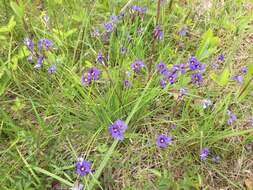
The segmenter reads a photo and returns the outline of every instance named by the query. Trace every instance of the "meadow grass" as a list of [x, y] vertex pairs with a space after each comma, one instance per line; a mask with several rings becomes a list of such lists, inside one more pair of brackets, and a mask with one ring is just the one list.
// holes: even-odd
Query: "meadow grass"
[[[253, 5], [251, 0], [205, 1], [164, 0], [160, 1], [140, 0], [95, 1], [81, 0], [18, 0], [14, 1], [2, 0], [0, 4], [0, 37], [1, 41], [0, 56], [0, 190], [15, 189], [19, 190], [42, 189], [80, 189], [77, 184], [82, 184], [84, 189], [125, 190], [146, 189], [172, 190], [181, 189], [245, 189], [249, 190], [253, 188], [253, 99], [252, 25]], [[171, 69], [174, 64], [184, 63], [187, 68], [186, 74], [179, 74], [174, 84], [167, 84], [163, 89], [159, 81], [161, 76], [155, 66], [162, 61]], [[203, 79], [199, 85], [192, 84], [191, 71], [188, 67], [188, 59], [194, 55], [207, 68], [203, 72]], [[124, 134], [124, 140], [114, 140], [107, 129], [118, 119], [123, 120], [128, 127]], [[83, 71], [96, 66], [101, 72], [99, 79], [86, 86], [82, 84], [81, 78]], [[82, 177], [76, 173], [76, 162], [80, 157], [91, 162], [90, 172]], [[32, 38], [36, 46], [33, 55], [35, 63], [30, 63], [27, 58], [31, 52], [24, 44], [24, 38]], [[159, 148], [156, 142], [158, 135], [172, 136], [173, 141], [165, 148]], [[125, 13], [124, 17], [114, 22], [114, 29], [110, 32], [105, 31], [104, 24], [110, 21], [111, 16]], [[43, 50], [36, 50], [38, 41], [45, 38], [53, 42], [53, 47]], [[139, 72], [132, 71], [131, 64], [137, 60], [142, 60], [145, 65]], [[38, 54], [44, 53], [45, 59], [40, 69], [35, 69]], [[147, 8], [146, 13], [138, 13], [129, 8], [133, 5]], [[155, 26], [161, 26], [161, 40], [156, 39]], [[209, 151], [201, 161], [201, 153], [206, 146]], [[49, 74], [48, 68], [56, 63], [56, 70]], [[96, 58], [101, 51], [104, 60], [100, 63]], [[123, 80], [131, 82], [129, 87], [124, 87]], [[211, 100], [210, 105], [203, 106], [204, 100]], [[224, 54], [225, 60], [218, 60], [219, 54]], [[128, 48], [125, 54], [120, 51], [121, 47]], [[186, 34], [180, 34], [180, 30], [185, 27]], [[99, 28], [99, 36], [93, 32]], [[186, 94], [181, 93], [182, 88], [186, 89]], [[242, 68], [246, 68], [247, 72], [242, 72]], [[237, 118], [232, 119], [231, 113]]]

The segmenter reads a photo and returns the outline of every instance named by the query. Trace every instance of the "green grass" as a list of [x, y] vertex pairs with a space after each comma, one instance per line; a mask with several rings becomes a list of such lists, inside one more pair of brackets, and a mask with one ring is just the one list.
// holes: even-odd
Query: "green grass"
[[[120, 190], [151, 189], [248, 189], [252, 188], [245, 181], [253, 181], [252, 157], [253, 151], [253, 129], [248, 121], [253, 115], [252, 91], [253, 87], [252, 37], [253, 4], [251, 0], [207, 1], [191, 1], [169, 0], [162, 3], [159, 22], [164, 33], [164, 40], [156, 43], [153, 50], [152, 34], [156, 19], [156, 1], [144, 0], [138, 1], [116, 0], [118, 1], [47, 0], [43, 1], [21, 0], [14, 1], [2, 0], [0, 4], [0, 37], [1, 41], [0, 54], [0, 190], [58, 189], [62, 188], [69, 189], [77, 183], [82, 183], [86, 189]], [[159, 74], [154, 72], [155, 64], [162, 61], [169, 65], [186, 62], [191, 55], [196, 55], [207, 67], [203, 77], [203, 82], [201, 86], [190, 85], [191, 76], [188, 72], [180, 77], [177, 82], [162, 89], [159, 84]], [[35, 43], [42, 38], [49, 38], [56, 44], [57, 49], [46, 52], [47, 60], [40, 71], [36, 71], [26, 58], [30, 52], [23, 44], [24, 37], [33, 35]], [[103, 31], [103, 24], [109, 20], [111, 15], [117, 15], [122, 11], [128, 11], [127, 5], [147, 6], [148, 10], [143, 20], [130, 18], [129, 13], [124, 21], [117, 22], [117, 27], [109, 37], [109, 41], [105, 43], [102, 37], [92, 37], [91, 33], [96, 27]], [[114, 141], [108, 132], [108, 126], [119, 118], [128, 123], [124, 141]], [[137, 76], [130, 75], [131, 87], [127, 89], [123, 88], [122, 81], [127, 78], [126, 71], [130, 70], [130, 64], [137, 59], [142, 59], [148, 66], [151, 62], [152, 71], [145, 67]], [[101, 78], [89, 87], [84, 87], [81, 83], [82, 70], [93, 65], [102, 70]], [[84, 177], [78, 176], [75, 171], [75, 162], [80, 156], [92, 162], [92, 173]], [[165, 149], [159, 149], [156, 145], [156, 137], [161, 134], [171, 135], [175, 140]], [[247, 66], [248, 70], [242, 85], [229, 79], [238, 74], [242, 66]], [[107, 68], [96, 62], [97, 53], [101, 52], [109, 57]], [[225, 61], [219, 64], [219, 69], [213, 69], [211, 65], [220, 53], [225, 53]], [[227, 125], [227, 110], [231, 110], [238, 118], [232, 126]], [[206, 161], [199, 161], [200, 150], [204, 147], [209, 147], [210, 153]], [[55, 73], [50, 76], [46, 69], [57, 60], [59, 62]], [[181, 101], [177, 100], [178, 92], [181, 87], [187, 88], [188, 92]], [[187, 26], [189, 31], [185, 37], [179, 37], [178, 32], [182, 26]], [[207, 109], [202, 108], [201, 103], [202, 99], [211, 99], [212, 105]], [[124, 46], [130, 51], [125, 55], [121, 55], [119, 49]], [[218, 154], [221, 159], [219, 164], [214, 163], [211, 158]], [[44, 23], [42, 17], [46, 13], [49, 17], [49, 25]], [[144, 30], [140, 35], [137, 31], [140, 27]], [[131, 34], [131, 42], [127, 38], [127, 34]], [[169, 128], [173, 124], [177, 124], [175, 129]], [[212, 2], [209, 8], [207, 2]]]

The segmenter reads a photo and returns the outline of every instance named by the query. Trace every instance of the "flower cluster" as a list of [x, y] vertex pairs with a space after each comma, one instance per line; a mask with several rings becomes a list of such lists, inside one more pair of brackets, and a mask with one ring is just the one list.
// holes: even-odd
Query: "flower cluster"
[[89, 69], [84, 71], [83, 75], [81, 77], [81, 81], [84, 86], [89, 86], [94, 79], [94, 81], [98, 80], [101, 72], [98, 68], [92, 67], [94, 68]]
[[247, 72], [247, 68], [245, 67], [241, 67], [239, 72], [241, 72], [237, 75], [235, 75], [231, 77], [231, 80], [233, 80], [239, 83], [243, 83], [244, 76], [242, 75], [245, 75]]
[[146, 13], [147, 9], [146, 7], [140, 7], [135, 5], [131, 5], [130, 7], [129, 5], [130, 12], [133, 13], [140, 13], [138, 14], [142, 13]]
[[[25, 38], [24, 41], [25, 46], [27, 47], [30, 52], [30, 53], [27, 58], [28, 62], [32, 63], [33, 65], [35, 62], [34, 58], [35, 59], [37, 59], [37, 63], [34, 66], [35, 69], [39, 69], [42, 67], [43, 63], [46, 58], [46, 51], [48, 50], [52, 50], [52, 49], [54, 46], [53, 42], [50, 40], [46, 38], [43, 38], [38, 41], [38, 49], [36, 49], [33, 40], [30, 38]], [[53, 74], [56, 70], [56, 63], [55, 63], [50, 66], [49, 66], [48, 70], [48, 74]]]
[[[201, 149], [200, 154], [200, 160], [203, 161], [207, 159], [207, 158], [210, 154], [209, 148], [207, 147], [203, 147], [205, 148]], [[217, 155], [215, 155], [212, 157], [212, 161], [217, 164], [220, 162], [220, 157]]]
[[175, 83], [178, 76], [178, 73], [184, 74], [186, 73], [185, 69], [185, 65], [183, 64], [174, 64], [172, 68], [170, 69], [168, 69], [166, 64], [164, 62], [160, 62], [160, 63], [156, 65], [156, 70], [161, 74], [160, 81], [160, 85], [164, 88], [165, 88], [167, 84], [173, 84]]
[[124, 133], [127, 128], [127, 126], [124, 121], [120, 120], [118, 120], [114, 122], [108, 129], [109, 133], [111, 134], [115, 141], [116, 140], [123, 140], [124, 138]]
[[201, 84], [202, 80], [202, 76], [201, 72], [205, 71], [206, 68], [204, 64], [203, 64], [199, 61], [198, 61], [196, 57], [192, 56], [188, 61], [188, 64], [191, 71], [195, 71], [196, 72], [192, 74], [191, 78], [192, 80], [192, 84], [199, 85]]

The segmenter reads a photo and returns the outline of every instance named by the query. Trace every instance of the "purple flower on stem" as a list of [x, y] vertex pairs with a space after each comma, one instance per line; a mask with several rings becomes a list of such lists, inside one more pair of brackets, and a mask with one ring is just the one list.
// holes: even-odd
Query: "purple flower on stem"
[[36, 69], [40, 69], [43, 63], [44, 57], [45, 56], [40, 56], [37, 61], [37, 64], [33, 67]]
[[38, 43], [38, 47], [39, 49], [43, 49], [45, 47], [47, 49], [53, 46], [53, 42], [50, 40], [46, 38], [42, 38], [44, 39], [40, 39]]
[[234, 75], [236, 76], [231, 77], [231, 79], [238, 82], [238, 83], [242, 83], [243, 81], [243, 76], [239, 75]]
[[232, 112], [228, 110], [227, 112], [228, 118], [227, 123], [228, 125], [232, 125], [237, 118]]
[[121, 54], [126, 54], [128, 51], [128, 49], [124, 47], [121, 47], [120, 50]]
[[156, 65], [156, 67], [157, 71], [161, 73], [162, 74], [168, 72], [167, 66], [164, 62], [160, 62], [160, 63]]
[[206, 147], [202, 149], [200, 153], [200, 159], [201, 161], [206, 160], [207, 157], [209, 153], [209, 149]]
[[180, 71], [182, 73], [180, 74], [185, 74], [186, 73], [185, 66], [184, 64], [174, 64], [172, 69], [176, 71]]
[[113, 16], [112, 15], [110, 19], [113, 23], [114, 22], [119, 20], [119, 17], [114, 15]]
[[202, 100], [201, 104], [202, 102], [202, 107], [205, 109], [209, 107], [211, 104], [212, 106], [212, 104], [211, 100], [207, 99], [206, 99]]
[[141, 68], [145, 66], [144, 62], [141, 60], [137, 60], [131, 64], [131, 68], [136, 72], [138, 72]]
[[76, 164], [76, 173], [82, 176], [84, 176], [90, 173], [91, 171], [91, 163], [90, 161], [82, 160], [83, 161], [78, 161]]
[[114, 27], [114, 26], [113, 22], [108, 22], [104, 24], [105, 30], [108, 32], [112, 32]]
[[156, 139], [156, 143], [157, 147], [162, 148], [166, 148], [172, 141], [172, 137], [170, 136], [163, 135], [159, 135]]
[[222, 62], [226, 59], [225, 58], [224, 54], [220, 54], [218, 57], [218, 61], [221, 62]]
[[103, 62], [104, 58], [102, 52], [99, 52], [97, 55], [97, 61], [101, 63]]
[[196, 57], [192, 56], [188, 61], [189, 66], [190, 70], [194, 70], [198, 69], [200, 64], [201, 64], [197, 59]]
[[191, 84], [199, 85], [200, 85], [200, 84], [202, 81], [202, 77], [201, 73], [200, 73], [196, 72], [198, 73], [193, 73], [191, 78], [192, 78], [191, 82], [193, 83]]
[[56, 64], [51, 65], [48, 69], [48, 74], [53, 74], [56, 70]]
[[127, 128], [127, 125], [123, 122], [125, 121], [119, 120], [115, 121], [108, 129], [109, 133], [111, 134], [115, 141], [116, 140], [123, 140], [124, 138], [124, 133]]
[[124, 88], [129, 88], [130, 86], [131, 85], [129, 80], [124, 80], [123, 83]]
[[130, 6], [130, 7], [133, 12], [144, 13], [148, 10], [147, 9], [146, 7], [142, 7], [144, 8], [134, 5]]
[[161, 29], [160, 25], [156, 25], [158, 26], [155, 26], [154, 30], [154, 34], [153, 32], [155, 38], [161, 40], [163, 40], [164, 36], [164, 34], [162, 30]]
[[101, 74], [100, 70], [94, 67], [89, 70], [88, 71], [91, 78], [91, 79], [96, 80], [100, 79], [99, 78], [100, 72]]
[[247, 67], [244, 66], [240, 68], [240, 71], [242, 74], [246, 74], [247, 72]]
[[45, 15], [42, 17], [44, 22], [47, 24], [48, 24], [49, 20], [49, 16], [47, 15]]
[[169, 126], [173, 129], [176, 129], [176, 124], [173, 123]]
[[177, 74], [175, 73], [167, 73], [166, 78], [167, 76], [168, 81], [170, 84], [174, 84], [176, 80], [177, 76]]
[[165, 88], [168, 82], [162, 78], [160, 78], [160, 85], [163, 87], [161, 88]]
[[33, 50], [34, 46], [32, 39], [28, 38], [25, 38], [24, 41], [25, 46], [26, 45], [28, 49]]
[[253, 126], [253, 117], [249, 119], [249, 123], [251, 126], [252, 128]]
[[27, 58], [27, 61], [31, 63], [34, 63], [33, 56], [31, 53]]
[[185, 36], [188, 32], [188, 27], [187, 26], [183, 26], [178, 33], [181, 37]]

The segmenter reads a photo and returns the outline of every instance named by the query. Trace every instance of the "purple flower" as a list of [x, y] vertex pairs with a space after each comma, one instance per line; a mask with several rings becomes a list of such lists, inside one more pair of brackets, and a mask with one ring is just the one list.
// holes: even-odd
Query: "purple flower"
[[48, 15], [44, 15], [43, 18], [43, 20], [47, 25], [49, 21], [49, 16]]
[[108, 32], [112, 32], [114, 27], [114, 26], [113, 22], [108, 22], [104, 24], [105, 30]]
[[114, 15], [112, 16], [110, 17], [112, 18], [110, 18], [112, 22], [120, 20], [119, 19], [119, 17]]
[[170, 136], [163, 135], [159, 135], [156, 139], [156, 143], [157, 147], [162, 148], [166, 148], [168, 145], [169, 144], [172, 142], [172, 137]]
[[86, 71], [85, 71], [83, 76], [81, 78], [81, 82], [84, 86], [88, 86], [91, 82], [91, 77], [90, 72]]
[[183, 26], [178, 33], [181, 37], [184, 36], [188, 33], [188, 27], [187, 26]]
[[100, 70], [94, 67], [89, 70], [88, 71], [91, 78], [91, 79], [96, 80], [100, 79], [99, 78], [100, 72], [101, 74]]
[[82, 176], [84, 176], [90, 173], [91, 172], [90, 167], [91, 169], [91, 163], [90, 161], [82, 160], [83, 161], [78, 161], [76, 164], [76, 173]]
[[28, 49], [33, 50], [34, 46], [32, 39], [28, 38], [25, 38], [24, 41], [25, 46], [26, 45]]
[[156, 65], [156, 67], [157, 71], [161, 73], [161, 74], [164, 73], [168, 72], [167, 66], [164, 62], [160, 62], [160, 63]]
[[40, 69], [43, 63], [44, 57], [45, 56], [40, 56], [37, 61], [37, 64], [33, 67], [36, 69]]
[[53, 74], [56, 70], [56, 64], [51, 65], [48, 69], [48, 74]]
[[191, 82], [196, 85], [199, 85], [202, 81], [202, 77], [201, 73], [196, 72], [198, 73], [193, 73], [191, 78], [192, 78]]
[[180, 88], [179, 91], [179, 93], [178, 100], [182, 100], [185, 95], [186, 95], [187, 91], [188, 90], [184, 88]]
[[195, 70], [199, 68], [200, 66], [199, 65], [201, 64], [197, 59], [196, 57], [192, 56], [188, 61], [189, 66], [190, 70]]
[[249, 123], [251, 126], [252, 128], [253, 126], [253, 117], [249, 119]]
[[226, 59], [225, 58], [224, 54], [220, 54], [218, 57], [218, 61], [221, 62], [222, 62]]
[[128, 51], [128, 49], [124, 47], [121, 47], [120, 50], [121, 54], [126, 54]]
[[243, 76], [239, 75], [234, 75], [236, 76], [231, 77], [231, 79], [238, 82], [238, 83], [242, 83], [243, 81]]
[[176, 80], [177, 76], [177, 74], [175, 73], [167, 73], [166, 78], [167, 76], [167, 79], [170, 84], [174, 84]]
[[42, 39], [40, 39], [38, 43], [38, 47], [39, 49], [43, 49], [44, 47], [48, 49], [49, 48], [53, 46], [53, 42], [51, 40], [44, 38]]
[[232, 125], [237, 118], [232, 112], [228, 110], [227, 112], [228, 118], [227, 123], [228, 125]]
[[125, 88], [129, 88], [130, 86], [131, 85], [129, 80], [125, 80], [123, 81], [123, 85]]
[[220, 163], [220, 158], [217, 154], [217, 156], [214, 156], [212, 159], [213, 162], [217, 164]]
[[176, 124], [173, 123], [169, 126], [173, 129], [176, 129]]
[[202, 107], [205, 109], [209, 107], [212, 103], [211, 100], [207, 99], [206, 99], [202, 100], [201, 104], [202, 102]]
[[206, 160], [207, 157], [209, 153], [209, 149], [206, 147], [202, 149], [200, 153], [200, 159], [201, 161]]
[[244, 66], [240, 68], [240, 71], [242, 74], [246, 74], [247, 72], [247, 67]]
[[130, 6], [130, 7], [133, 12], [145, 13], [147, 10], [147, 8], [146, 7], [142, 7], [144, 8], [134, 5]]
[[31, 63], [34, 63], [33, 56], [31, 53], [27, 58], [27, 61]]
[[99, 52], [97, 55], [97, 61], [101, 63], [103, 62], [104, 58], [102, 52]]
[[141, 68], [145, 66], [144, 62], [141, 60], [137, 60], [131, 64], [131, 68], [136, 72], [138, 72]]
[[185, 74], [186, 73], [185, 66], [184, 64], [174, 64], [172, 69], [176, 71], [180, 71], [182, 73], [180, 74]]
[[160, 78], [160, 85], [163, 87], [161, 88], [165, 88], [168, 82], [162, 78]]
[[125, 121], [119, 120], [115, 121], [108, 129], [109, 133], [111, 134], [115, 141], [116, 140], [123, 140], [124, 138], [124, 133], [127, 128], [127, 125], [123, 122]]
[[120, 12], [122, 13], [119, 13], [118, 19], [121, 19], [125, 17], [125, 13], [124, 12]]
[[153, 32], [155, 38], [161, 40], [163, 40], [164, 36], [164, 34], [162, 30], [161, 29], [160, 25], [156, 25], [158, 26], [155, 26], [154, 30], [154, 34]]
[[200, 71], [205, 71], [206, 67], [205, 65], [200, 63], [197, 67], [199, 70]]

